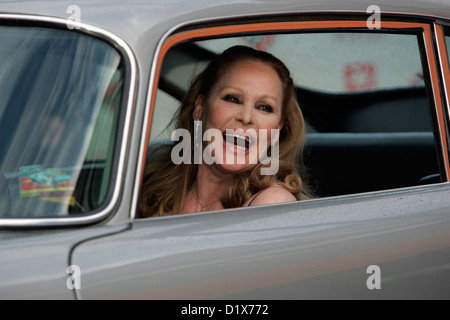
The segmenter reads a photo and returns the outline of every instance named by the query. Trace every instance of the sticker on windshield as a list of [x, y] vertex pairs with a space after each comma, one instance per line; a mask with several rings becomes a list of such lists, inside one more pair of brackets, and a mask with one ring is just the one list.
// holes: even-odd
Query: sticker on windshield
[[20, 167], [20, 191], [21, 197], [39, 197], [43, 200], [67, 203], [71, 204], [75, 201], [72, 196], [75, 186], [71, 176], [62, 170], [53, 168], [45, 169], [45, 170], [39, 165]]

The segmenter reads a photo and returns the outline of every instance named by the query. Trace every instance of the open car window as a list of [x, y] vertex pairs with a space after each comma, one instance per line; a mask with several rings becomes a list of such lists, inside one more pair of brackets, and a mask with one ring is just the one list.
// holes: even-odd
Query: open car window
[[89, 212], [100, 207], [106, 198], [111, 180], [111, 169], [124, 81], [123, 61], [120, 55], [113, 47], [98, 39], [66, 29], [14, 26], [0, 26], [0, 90], [2, 98], [0, 104], [0, 206], [0, 218], [29, 218], [62, 217]]
[[[325, 118], [333, 116], [340, 112], [345, 113], [350, 106], [343, 101], [334, 102], [335, 99], [350, 100], [364, 99], [373, 101], [382, 95], [396, 90], [405, 97], [419, 95], [426, 100], [421, 103], [427, 105], [420, 49], [416, 35], [351, 32], [331, 32], [323, 33], [281, 34], [277, 35], [237, 37], [199, 41], [192, 44], [181, 45], [169, 52], [163, 66], [162, 87], [171, 92], [171, 96], [181, 100], [191, 81], [206, 65], [213, 56], [234, 45], [245, 45], [270, 52], [281, 59], [290, 69], [300, 95], [302, 91], [309, 92], [298, 100], [303, 106], [302, 111], [318, 113], [325, 106], [311, 107], [306, 109], [305, 105], [312, 103], [306, 99], [315, 94], [329, 99], [328, 114], [323, 114], [321, 120], [310, 117], [309, 121], [319, 127], [319, 131], [338, 132], [367, 131], [432, 131], [429, 117], [412, 119], [414, 123], [406, 123], [411, 129], [403, 129], [395, 118], [385, 118], [372, 127], [357, 121], [350, 123], [325, 124]], [[172, 110], [177, 107], [176, 101], [167, 101]], [[429, 108], [422, 107], [422, 112], [429, 114]], [[151, 138], [156, 139], [156, 132]], [[353, 94], [354, 99], [348, 99]], [[168, 114], [167, 108], [163, 111]], [[391, 125], [386, 124], [393, 121]]]
[[149, 150], [151, 155], [152, 146], [170, 138], [173, 127], [167, 126], [193, 78], [204, 69], [210, 59], [233, 45], [244, 45], [270, 52], [282, 60], [289, 67], [296, 86], [298, 100], [308, 128], [307, 143], [304, 158], [308, 172], [308, 179], [317, 197], [324, 197], [408, 187], [445, 181], [440, 169], [439, 134], [434, 132], [433, 126], [436, 116], [433, 94], [429, 84], [430, 73], [423, 45], [422, 33], [416, 30], [380, 32], [343, 30], [336, 32], [314, 30], [301, 32], [259, 34], [255, 35], [248, 34], [240, 36], [186, 41], [172, 47], [166, 54], [162, 65], [158, 93], [156, 99]]
[[[269, 51], [284, 61], [294, 76], [294, 81], [297, 87], [318, 91], [332, 93], [357, 92], [369, 91], [417, 86], [423, 86], [422, 71], [419, 48], [417, 41], [417, 37], [403, 34], [350, 32], [325, 32], [321, 33], [306, 33], [253, 36], [202, 41], [198, 45], [217, 54], [233, 45], [246, 45], [262, 50]], [[395, 66], [394, 70], [390, 69]]]

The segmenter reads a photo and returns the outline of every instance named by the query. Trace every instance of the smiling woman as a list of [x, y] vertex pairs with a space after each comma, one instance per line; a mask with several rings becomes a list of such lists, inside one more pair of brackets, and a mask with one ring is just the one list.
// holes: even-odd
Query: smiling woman
[[[195, 104], [194, 115], [195, 120], [203, 120], [206, 124], [206, 129], [215, 128], [220, 132], [219, 138], [214, 140], [212, 148], [218, 151], [221, 167], [227, 171], [238, 172], [248, 169], [251, 164], [255, 164], [265, 151], [269, 145], [275, 145], [269, 142], [277, 138], [277, 132], [281, 129], [282, 125], [281, 115], [283, 98], [282, 85], [279, 77], [273, 68], [259, 61], [243, 60], [235, 63], [230, 71], [225, 73], [213, 87], [207, 98], [202, 95], [198, 96]], [[275, 132], [275, 136], [271, 137], [271, 132]], [[265, 132], [264, 137], [258, 133]]]
[[[243, 46], [235, 46], [225, 51], [214, 59], [192, 84], [175, 118], [175, 127], [185, 129], [191, 137], [196, 137], [201, 124], [201, 137], [208, 137], [208, 131], [217, 133], [206, 139], [189, 139], [187, 143], [191, 150], [201, 149], [192, 156], [210, 154], [214, 161], [201, 161], [194, 159], [188, 163], [174, 163], [173, 150], [177, 143], [162, 146], [157, 150], [146, 171], [141, 204], [141, 215], [145, 217], [214, 210], [243, 206], [291, 201], [308, 197], [308, 192], [298, 171], [300, 156], [304, 143], [305, 129], [303, 118], [295, 96], [293, 83], [289, 71], [281, 61], [270, 54]], [[266, 168], [277, 168], [267, 174]]]

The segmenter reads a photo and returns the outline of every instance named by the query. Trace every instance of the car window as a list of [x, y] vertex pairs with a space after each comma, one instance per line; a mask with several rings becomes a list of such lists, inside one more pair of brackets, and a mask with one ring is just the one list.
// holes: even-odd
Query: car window
[[[423, 74], [420, 50], [417, 40], [417, 36], [401, 34], [335, 32], [327, 33], [298, 34], [236, 37], [200, 41], [192, 45], [183, 45], [169, 52], [163, 66], [164, 88], [172, 92], [172, 97], [180, 99], [194, 77], [206, 66], [208, 53], [214, 55], [234, 45], [245, 45], [269, 51], [284, 61], [292, 72], [298, 92], [307, 92], [299, 99], [308, 116], [314, 130], [331, 132], [372, 132], [415, 131], [428, 132], [432, 131]], [[402, 98], [406, 104], [416, 105], [423, 116], [412, 118], [399, 124], [396, 117], [386, 117], [380, 112], [378, 122], [373, 119], [376, 113], [366, 116], [364, 121], [354, 121], [350, 118], [339, 121], [333, 121], [337, 113], [345, 114], [349, 109], [354, 109], [357, 103], [367, 103], [381, 98], [390, 94], [395, 98]], [[306, 108], [306, 105], [312, 104], [320, 93], [329, 100], [327, 105]], [[398, 109], [400, 102], [390, 105], [387, 100], [384, 109], [394, 108], [393, 114], [400, 112], [409, 113], [408, 108]], [[197, 60], [188, 53], [197, 45]], [[154, 133], [151, 139], [157, 139]], [[175, 108], [172, 101], [171, 110]], [[186, 52], [183, 57], [180, 52]], [[321, 111], [321, 116], [315, 115]], [[322, 106], [327, 112], [321, 110]], [[386, 98], [392, 101], [396, 99]], [[368, 101], [358, 101], [364, 99]]]
[[0, 102], [0, 196], [0, 218], [25, 218], [58, 217], [87, 212], [99, 207], [105, 199], [110, 182], [111, 166], [124, 80], [123, 62], [118, 52], [105, 42], [77, 32], [61, 29], [0, 26], [0, 91], [2, 98]]
[[153, 121], [159, 128], [150, 134], [149, 160], [154, 147], [169, 139], [175, 127], [171, 126], [166, 127], [190, 84], [197, 74], [201, 72], [211, 58], [233, 45], [243, 45], [270, 52], [287, 64], [294, 80], [299, 104], [305, 118], [308, 131], [304, 161], [308, 170], [308, 180], [317, 198], [414, 186], [441, 181], [435, 135], [433, 131], [434, 108], [431, 90], [427, 87], [426, 78], [428, 71], [423, 52], [421, 34], [416, 32], [385, 32], [343, 31], [338, 32], [321, 31], [280, 34], [273, 33], [197, 40], [176, 45], [168, 51], [163, 62]]
[[251, 36], [203, 41], [198, 44], [216, 53], [221, 52], [231, 45], [242, 44], [269, 51], [284, 61], [295, 76], [294, 80], [297, 86], [304, 88], [332, 93], [355, 92], [419, 86], [423, 86], [421, 61], [416, 37], [402, 34], [394, 34], [351, 32], [326, 32], [320, 33], [286, 34], [258, 36]]
[[[429, 108], [425, 91], [420, 51], [417, 36], [404, 34], [334, 32], [332, 33], [310, 33], [232, 38], [203, 41], [199, 45], [212, 51], [218, 53], [230, 46], [236, 44], [250, 45], [263, 50], [267, 50], [286, 62], [292, 73], [299, 92], [299, 100], [303, 108], [302, 110], [314, 129], [321, 132], [371, 132], [432, 131]], [[419, 112], [421, 116], [412, 116], [399, 123], [400, 118], [407, 117], [410, 112]], [[377, 105], [375, 101], [389, 95], [392, 95]], [[325, 103], [315, 103], [326, 97], [329, 100]], [[402, 108], [402, 105], [410, 105], [412, 108]], [[359, 102], [359, 98], [366, 100]], [[360, 108], [364, 104], [367, 108]], [[404, 99], [396, 102], [395, 99]], [[373, 106], [367, 106], [372, 102]]]

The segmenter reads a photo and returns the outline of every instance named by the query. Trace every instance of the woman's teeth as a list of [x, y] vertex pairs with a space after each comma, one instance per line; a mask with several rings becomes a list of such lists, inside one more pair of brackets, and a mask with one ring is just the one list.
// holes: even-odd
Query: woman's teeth
[[250, 146], [250, 140], [248, 136], [237, 133], [226, 133], [222, 136], [224, 136], [224, 141], [228, 144], [230, 144], [237, 148], [247, 150]]

